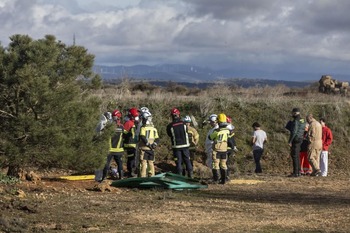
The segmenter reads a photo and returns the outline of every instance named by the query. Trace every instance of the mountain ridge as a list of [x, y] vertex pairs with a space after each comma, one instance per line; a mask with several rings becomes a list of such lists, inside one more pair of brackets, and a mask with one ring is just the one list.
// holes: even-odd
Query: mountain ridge
[[[296, 73], [273, 72], [259, 71], [241, 71], [232, 69], [216, 70], [206, 67], [178, 64], [170, 64], [144, 65], [140, 64], [140, 65], [127, 66], [121, 65], [114, 66], [96, 65], [93, 67], [93, 71], [101, 76], [104, 81], [111, 82], [124, 78], [130, 78], [138, 80], [155, 81], [165, 82], [169, 81], [187, 83], [201, 83], [223, 81], [232, 81], [232, 80], [240, 86], [265, 85], [274, 85], [283, 84], [289, 87], [304, 87], [318, 81], [322, 74]], [[344, 79], [344, 77], [340, 75], [336, 76]]]

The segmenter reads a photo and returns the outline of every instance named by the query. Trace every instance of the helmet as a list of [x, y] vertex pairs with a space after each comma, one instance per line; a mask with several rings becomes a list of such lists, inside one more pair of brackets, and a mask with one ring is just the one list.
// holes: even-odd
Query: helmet
[[191, 117], [187, 115], [187, 117], [186, 115], [183, 119], [183, 121], [187, 123], [191, 123], [192, 122]]
[[129, 108], [128, 115], [134, 118], [138, 117], [139, 115], [138, 109], [136, 108], [131, 108], [130, 110]]
[[211, 114], [213, 115], [210, 115], [208, 120], [212, 122], [216, 122], [217, 120], [217, 115], [215, 114]]
[[232, 123], [232, 118], [230, 116], [226, 116], [227, 123]]
[[226, 123], [227, 122], [227, 118], [225, 114], [224, 113], [220, 113], [218, 116], [218, 118], [217, 118], [219, 123]]
[[113, 111], [112, 114], [112, 118], [113, 120], [117, 120], [121, 119], [122, 115], [122, 113], [118, 110], [117, 109]]
[[106, 112], [103, 114], [105, 118], [109, 121], [113, 120], [112, 119], [112, 113], [110, 112]]
[[146, 112], [150, 112], [148, 108], [146, 107], [141, 107], [140, 110], [141, 113]]
[[143, 112], [141, 116], [142, 118], [143, 123], [146, 124], [152, 124], [152, 116], [150, 112], [146, 111], [147, 112]]
[[180, 111], [176, 108], [173, 108], [171, 111], [171, 115], [178, 115], [179, 116], [180, 115]]
[[152, 117], [151, 113], [147, 111], [143, 112], [141, 115], [142, 119], [147, 119], [151, 117]]

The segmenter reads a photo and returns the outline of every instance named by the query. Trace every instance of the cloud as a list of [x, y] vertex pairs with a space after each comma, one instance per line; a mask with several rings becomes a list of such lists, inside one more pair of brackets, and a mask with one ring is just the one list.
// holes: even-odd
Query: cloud
[[1, 44], [6, 46], [12, 34], [26, 34], [37, 39], [51, 33], [66, 44], [73, 44], [73, 34], [77, 44], [84, 46], [92, 53], [96, 55], [96, 64], [132, 65], [141, 64], [178, 63], [198, 65], [215, 68], [223, 68], [234, 67], [238, 69], [277, 71], [289, 72], [299, 70], [305, 72], [314, 72], [318, 69], [330, 72], [348, 72], [347, 64], [350, 59], [349, 46], [350, 32], [348, 28], [350, 3], [346, 0], [288, 0], [284, 1], [274, 0], [190, 0], [169, 0], [165, 1], [151, 0], [120, 0], [116, 1], [98, 0], [0, 0], [0, 19], [2, 23]]

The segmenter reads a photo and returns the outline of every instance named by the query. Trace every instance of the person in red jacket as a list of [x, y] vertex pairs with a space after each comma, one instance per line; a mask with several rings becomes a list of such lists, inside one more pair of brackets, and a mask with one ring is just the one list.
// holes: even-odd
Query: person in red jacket
[[320, 164], [321, 176], [327, 176], [328, 172], [328, 156], [329, 152], [328, 151], [331, 144], [333, 140], [333, 137], [332, 132], [328, 126], [326, 126], [326, 122], [325, 118], [321, 118], [320, 121], [320, 122], [322, 126], [322, 149], [320, 157]]
[[300, 153], [300, 161], [301, 171], [301, 175], [311, 175], [312, 171], [312, 168], [309, 162], [307, 153], [309, 141], [308, 143], [308, 130], [309, 126], [308, 122], [305, 126], [305, 129], [303, 139], [301, 146]]
[[126, 176], [128, 177], [132, 177], [138, 175], [138, 171], [137, 164], [138, 164], [137, 157], [137, 146], [138, 138], [137, 125], [139, 122], [139, 112], [137, 108], [130, 108], [128, 111], [128, 116], [127, 114], [128, 119], [124, 124], [124, 148], [127, 154], [127, 171]]

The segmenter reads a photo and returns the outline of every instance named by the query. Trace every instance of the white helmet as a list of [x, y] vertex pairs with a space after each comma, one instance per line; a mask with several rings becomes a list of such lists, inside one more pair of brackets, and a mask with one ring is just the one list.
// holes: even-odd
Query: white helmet
[[184, 122], [187, 123], [191, 123], [192, 121], [190, 116], [186, 115], [183, 119]]
[[209, 121], [213, 122], [217, 122], [217, 115], [215, 114], [213, 114], [209, 116]]
[[150, 112], [148, 108], [146, 107], [141, 107], [140, 110], [141, 113], [148, 112]]
[[104, 117], [108, 120], [106, 121], [112, 121], [112, 113], [110, 112], [107, 112], [103, 113]]
[[147, 124], [152, 124], [152, 116], [150, 112], [148, 111], [144, 111], [146, 112], [143, 112], [141, 116], [143, 121]]
[[147, 118], [152, 117], [152, 114], [148, 111], [144, 111], [146, 112], [142, 112], [141, 117], [144, 119], [149, 119]]

